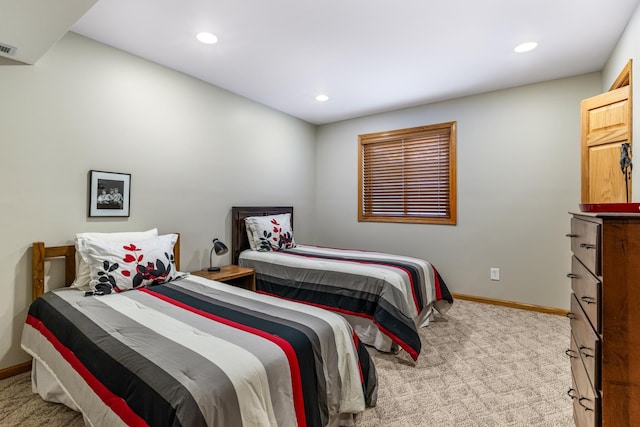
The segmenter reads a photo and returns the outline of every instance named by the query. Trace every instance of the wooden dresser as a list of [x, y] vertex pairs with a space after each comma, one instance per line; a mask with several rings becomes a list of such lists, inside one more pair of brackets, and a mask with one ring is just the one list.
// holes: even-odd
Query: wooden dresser
[[573, 254], [571, 262], [572, 295], [569, 315], [572, 335], [570, 346], [566, 353], [570, 356], [573, 383], [569, 393], [573, 400], [574, 419], [577, 426], [592, 426], [615, 427], [640, 425], [640, 214], [597, 214], [573, 213], [571, 219], [571, 247]]

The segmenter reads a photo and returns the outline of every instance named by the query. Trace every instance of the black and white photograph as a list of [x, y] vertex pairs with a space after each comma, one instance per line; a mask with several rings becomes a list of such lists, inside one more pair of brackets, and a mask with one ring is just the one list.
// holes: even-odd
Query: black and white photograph
[[89, 196], [89, 217], [129, 217], [129, 212], [131, 175], [123, 173], [107, 172], [91, 170], [89, 183], [90, 187]]

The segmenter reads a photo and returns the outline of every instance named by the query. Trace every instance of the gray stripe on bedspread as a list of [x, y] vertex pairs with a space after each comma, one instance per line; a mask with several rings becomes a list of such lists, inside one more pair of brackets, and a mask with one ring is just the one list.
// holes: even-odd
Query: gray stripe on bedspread
[[[318, 396], [323, 424], [328, 422], [327, 407], [331, 413], [337, 413], [339, 409], [341, 382], [337, 370], [329, 370], [324, 368], [323, 359], [329, 366], [337, 366], [338, 361], [336, 352], [327, 350], [335, 348], [335, 341], [334, 332], [331, 326], [321, 318], [298, 311], [286, 309], [280, 305], [266, 305], [262, 300], [258, 302], [253, 299], [220, 291], [202, 285], [187, 278], [176, 282], [169, 283], [164, 286], [177, 288], [195, 298], [206, 300], [203, 295], [215, 299], [215, 303], [258, 318], [263, 318], [296, 329], [305, 334], [312, 343], [318, 382]], [[286, 387], [291, 387], [291, 378], [287, 370], [287, 375], [266, 369], [269, 376], [269, 385], [271, 393], [280, 393], [286, 385], [281, 382], [287, 381]], [[254, 349], [262, 360], [264, 356], [264, 347], [260, 346]], [[328, 372], [331, 376], [328, 380], [331, 385], [328, 389], [325, 376]], [[237, 336], [224, 337], [230, 341], [234, 340]], [[315, 331], [322, 331], [322, 341]], [[247, 350], [251, 349], [243, 343]], [[302, 372], [302, 375], [311, 374]]]
[[[81, 293], [70, 292], [64, 297], [80, 311], [65, 310], [74, 323], [88, 335], [103, 335], [103, 331], [110, 335], [101, 339], [96, 343], [104, 351], [116, 359], [148, 384], [168, 402], [180, 402], [175, 406], [177, 418], [183, 426], [207, 426], [205, 418], [217, 420], [215, 425], [234, 426], [241, 426], [240, 410], [237, 401], [228, 397], [236, 395], [233, 386], [225, 372], [202, 356], [150, 330], [100, 302], [100, 297], [84, 298]], [[210, 407], [200, 408], [197, 402], [201, 402], [204, 395], [224, 396], [224, 399], [218, 399], [217, 411], [212, 415]], [[132, 298], [144, 295], [138, 291], [122, 294]]]

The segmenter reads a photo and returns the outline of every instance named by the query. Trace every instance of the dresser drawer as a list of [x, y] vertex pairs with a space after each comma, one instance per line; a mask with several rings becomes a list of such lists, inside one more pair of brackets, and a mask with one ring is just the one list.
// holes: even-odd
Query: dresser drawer
[[601, 276], [600, 265], [600, 224], [575, 218], [571, 218], [571, 249], [574, 254], [595, 276]]
[[571, 299], [571, 306], [569, 315], [572, 333], [577, 345], [577, 350], [581, 358], [590, 382], [595, 389], [600, 389], [600, 358], [601, 342], [588, 320], [586, 316], [574, 294]]
[[583, 366], [577, 366], [576, 370], [572, 370], [572, 388], [569, 393], [573, 401], [573, 405], [574, 419], [577, 427], [599, 427], [601, 423], [600, 407], [601, 409], [600, 395], [592, 389], [586, 376]]
[[[578, 346], [574, 337], [573, 334], [570, 334], [570, 350], [565, 354], [569, 355], [571, 368], [572, 373], [575, 372], [585, 371], [584, 364], [578, 349]], [[575, 390], [575, 384], [574, 387]]]
[[585, 313], [589, 321], [597, 333], [601, 333], [601, 282], [587, 270], [587, 268], [574, 256], [572, 259], [572, 266], [570, 274], [572, 289], [577, 299]]

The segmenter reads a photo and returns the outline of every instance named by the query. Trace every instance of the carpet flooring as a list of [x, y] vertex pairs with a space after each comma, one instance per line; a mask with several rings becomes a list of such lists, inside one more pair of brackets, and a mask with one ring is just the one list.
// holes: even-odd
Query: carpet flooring
[[[423, 346], [420, 357], [415, 364], [405, 352], [396, 355], [380, 353], [373, 349], [369, 349], [378, 370], [379, 384], [378, 404], [356, 417], [356, 427], [415, 427], [419, 426], [458, 427], [528, 426], [573, 427], [571, 399], [565, 394], [571, 384], [569, 361], [564, 352], [569, 343], [570, 332], [568, 319], [558, 316], [466, 301], [457, 300], [446, 316], [437, 316], [429, 327], [420, 329]], [[39, 396], [32, 393], [29, 374], [25, 373], [0, 381], [0, 427], [28, 427], [32, 426], [71, 427], [84, 425], [81, 415], [61, 405], [42, 401]]]

